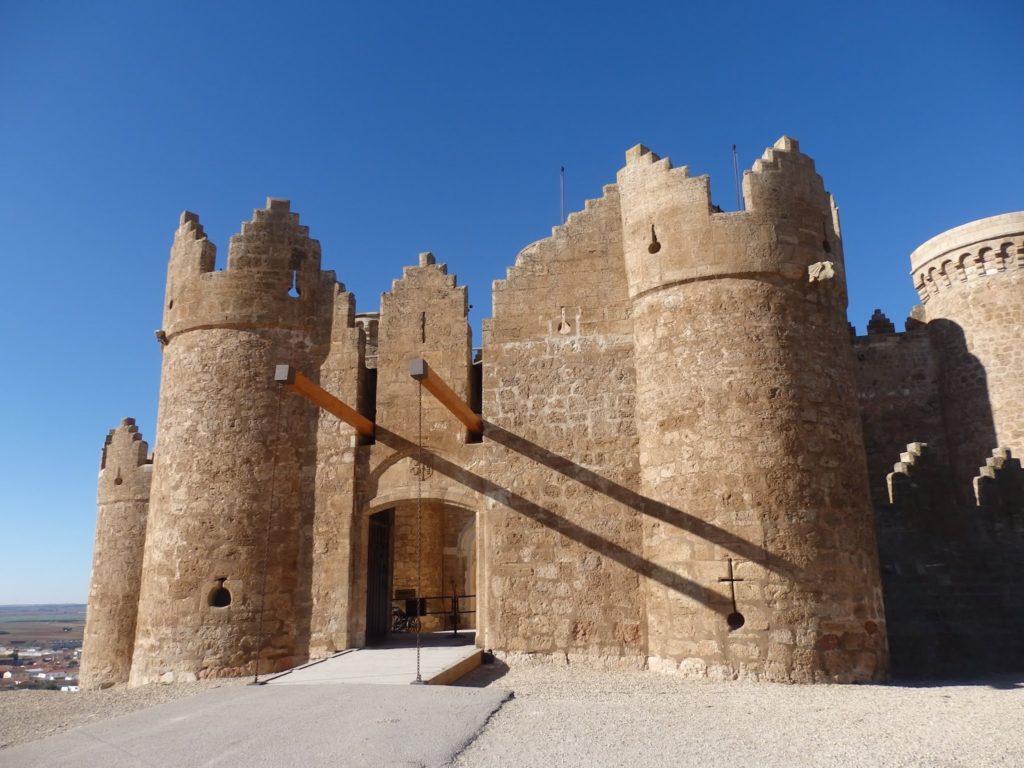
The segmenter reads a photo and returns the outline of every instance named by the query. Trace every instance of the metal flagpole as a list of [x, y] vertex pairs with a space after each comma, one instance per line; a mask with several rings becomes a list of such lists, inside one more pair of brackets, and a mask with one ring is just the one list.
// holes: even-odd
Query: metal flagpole
[[565, 224], [565, 204], [564, 200], [565, 186], [565, 167], [560, 165], [560, 223]]
[[736, 195], [736, 210], [739, 211], [743, 210], [743, 205], [740, 188], [740, 181], [737, 148], [736, 144], [732, 144], [732, 155], [734, 175], [734, 180]]

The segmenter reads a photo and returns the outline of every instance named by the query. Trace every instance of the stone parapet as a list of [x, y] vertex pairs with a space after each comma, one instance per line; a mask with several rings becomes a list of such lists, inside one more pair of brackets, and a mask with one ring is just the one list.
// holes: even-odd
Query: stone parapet
[[914, 281], [923, 302], [929, 331], [941, 360], [942, 401], [951, 463], [956, 479], [956, 492], [962, 505], [973, 502], [971, 484], [977, 469], [995, 447], [1024, 445], [1024, 412], [1019, 405], [1024, 401], [1024, 346], [1019, 342], [1024, 321], [1024, 212], [1015, 212], [968, 223], [933, 238], [911, 254]]
[[334, 272], [320, 270], [320, 245], [308, 237], [308, 228], [300, 224], [298, 214], [292, 213], [288, 200], [268, 198], [266, 208], [255, 210], [251, 221], [243, 223], [241, 232], [231, 238], [226, 269], [215, 271], [216, 248], [208, 239], [197, 215], [187, 211], [182, 214], [171, 249], [163, 317], [163, 339], [169, 343], [178, 335], [190, 330], [212, 327], [259, 328], [268, 327], [312, 331], [329, 311], [328, 306], [333, 297]]
[[617, 183], [621, 198], [625, 264], [632, 298], [669, 285], [725, 276], [769, 275], [804, 283], [830, 278], [840, 304], [846, 301], [844, 268], [837, 210], [810, 158], [800, 153], [798, 141], [784, 136], [759, 159], [743, 179], [745, 211], [722, 213], [711, 202], [711, 184], [708, 176], [690, 177], [688, 167], [673, 168], [669, 158], [661, 158], [640, 144], [626, 153], [626, 166], [619, 172]]
[[910, 258], [914, 285], [922, 302], [926, 302], [941, 292], [951, 290], [958, 284], [1013, 270], [1024, 270], [1024, 210], [986, 218], [965, 224], [942, 233], [930, 239], [913, 251]]
[[985, 466], [979, 468], [978, 474], [974, 479], [973, 485], [978, 506], [988, 517], [987, 522], [1002, 534], [1011, 530], [1017, 533], [1024, 533], [1024, 473], [1020, 460], [1014, 457], [1010, 449], [1002, 447], [993, 450], [992, 456], [987, 458]]
[[927, 442], [936, 456], [946, 457], [946, 444], [940, 397], [940, 363], [927, 328], [912, 318], [907, 319], [907, 332], [896, 332], [893, 324], [876, 310], [868, 324], [868, 334], [853, 338], [857, 392], [867, 458], [872, 497], [876, 506], [889, 504], [886, 479], [895, 459], [912, 440]]

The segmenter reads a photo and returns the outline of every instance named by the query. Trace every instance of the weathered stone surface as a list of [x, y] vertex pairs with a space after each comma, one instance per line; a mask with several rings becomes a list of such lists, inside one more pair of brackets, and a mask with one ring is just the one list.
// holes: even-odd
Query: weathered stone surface
[[1024, 325], [1024, 211], [971, 222], [938, 235], [915, 250], [911, 257], [913, 279], [923, 304], [929, 331], [942, 359], [941, 385], [950, 456], [959, 501], [970, 504], [973, 476], [994, 448], [1024, 446], [1024, 345], [1020, 344]]
[[856, 364], [857, 393], [864, 436], [872, 498], [876, 506], [889, 504], [886, 478], [894, 463], [910, 442], [926, 442], [934, 456], [946, 461], [945, 434], [940, 395], [940, 359], [925, 326], [912, 327], [908, 321], [908, 331], [901, 333], [882, 328], [876, 323], [874, 332], [869, 328], [868, 335], [855, 337], [853, 344]]
[[[782, 140], [745, 177], [746, 211], [726, 214], [712, 211], [706, 179], [691, 179], [662, 159], [648, 164], [640, 154], [618, 174], [633, 301], [641, 486], [653, 512], [644, 522], [646, 558], [658, 569], [646, 579], [649, 655], [679, 662], [702, 675], [795, 681], [875, 679], [886, 675], [885, 633], [867, 634], [864, 623], [885, 624], [845, 317], [846, 300], [841, 248], [832, 203], [812, 165], [791, 140]], [[836, 263], [834, 279], [808, 282], [808, 267], [828, 258]], [[652, 255], [647, 247], [649, 227], [658, 227], [662, 248]], [[735, 570], [735, 607], [728, 579], [730, 558]], [[732, 629], [726, 617], [742, 613], [744, 625]], [[798, 630], [772, 641], [771, 631], [784, 627]], [[831, 640], [841, 634], [857, 640], [843, 648]]]
[[[298, 398], [285, 397], [272, 381], [273, 366], [283, 361], [316, 374], [325, 355], [334, 296], [334, 275], [319, 269], [319, 248], [284, 201], [272, 200], [232, 239], [226, 271], [212, 272], [212, 253], [194, 219], [184, 217], [172, 247], [164, 320], [166, 333], [153, 479], [131, 683], [252, 673], [258, 653], [263, 671], [291, 666], [308, 655], [310, 616], [310, 528], [314, 496], [315, 409]], [[222, 588], [230, 597], [230, 603], [220, 606], [214, 596]]]
[[118, 427], [110, 432], [103, 449], [98, 484], [98, 511], [90, 590], [83, 644], [80, 683], [83, 688], [103, 687], [128, 681], [134, 643], [152, 468], [147, 452], [148, 448], [132, 418], [125, 418]]
[[[745, 211], [722, 214], [710, 201], [710, 181], [636, 146], [614, 183], [546, 238], [526, 247], [493, 290], [493, 317], [484, 322], [483, 348], [473, 356], [466, 291], [429, 252], [402, 273], [375, 313], [355, 314], [355, 299], [320, 266], [319, 248], [284, 200], [271, 200], [232, 240], [226, 271], [214, 271], [215, 253], [195, 215], [184, 214], [171, 251], [161, 343], [164, 357], [153, 481], [131, 424], [114, 431], [101, 475], [96, 550], [83, 671], [96, 684], [130, 677], [132, 683], [250, 673], [258, 660], [264, 672], [367, 642], [369, 617], [411, 598], [459, 593], [480, 646], [519, 655], [552, 654], [597, 666], [644, 667], [699, 677], [818, 682], [876, 680], [886, 676], [892, 615], [884, 612], [870, 499], [879, 507], [887, 600], [898, 608], [900, 654], [908, 659], [929, 627], [916, 604], [936, 605], [942, 585], [930, 578], [900, 582], [899, 551], [923, 558], [955, 552], [947, 541], [984, 528], [986, 510], [1016, 505], [1016, 481], [995, 456], [981, 472], [987, 502], [974, 518], [950, 511], [942, 528], [931, 510], [953, 475], [973, 477], [1000, 437], [1020, 441], [1022, 307], [1020, 235], [984, 226], [983, 270], [953, 286], [915, 253], [915, 272], [927, 303], [900, 334], [880, 312], [850, 345], [843, 250], [835, 205], [797, 141], [783, 137], [744, 176]], [[288, 362], [377, 424], [373, 440], [272, 384], [273, 367]], [[408, 375], [411, 359], [420, 358], [485, 420], [480, 440]], [[893, 476], [904, 503], [889, 507], [885, 475], [913, 442], [927, 442], [935, 460], [925, 474], [910, 456]], [[999, 540], [998, 573], [1004, 580], [1020, 542]], [[953, 570], [980, 590], [985, 579], [962, 557]], [[391, 538], [370, 557], [370, 516], [389, 510], [371, 526]], [[112, 485], [111, 457], [123, 455], [126, 486]], [[425, 617], [424, 629], [450, 629], [450, 616]]]

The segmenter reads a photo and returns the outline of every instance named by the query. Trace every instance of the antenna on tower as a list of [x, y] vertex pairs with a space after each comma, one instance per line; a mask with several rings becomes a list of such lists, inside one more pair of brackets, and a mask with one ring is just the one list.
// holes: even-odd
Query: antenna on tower
[[732, 144], [732, 156], [734, 175], [734, 181], [736, 197], [736, 211], [743, 211], [743, 205], [740, 188], [739, 163], [738, 165], [737, 144]]
[[565, 167], [560, 165], [560, 223], [565, 224]]

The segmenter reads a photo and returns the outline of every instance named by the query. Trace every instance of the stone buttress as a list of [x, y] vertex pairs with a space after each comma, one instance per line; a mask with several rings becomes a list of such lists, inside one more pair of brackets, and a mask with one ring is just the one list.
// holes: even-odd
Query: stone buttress
[[651, 500], [643, 537], [643, 556], [675, 579], [646, 579], [648, 647], [652, 667], [676, 669], [687, 674], [802, 682], [875, 680], [885, 676], [887, 666], [884, 615], [845, 309], [847, 297], [837, 214], [811, 159], [801, 153], [795, 140], [782, 138], [743, 177], [746, 211], [722, 214], [711, 207], [709, 178], [692, 176], [639, 145], [627, 153], [627, 165], [619, 174], [625, 257], [634, 326], [641, 491]]
[[79, 682], [83, 688], [99, 688], [128, 681], [132, 660], [152, 470], [147, 454], [148, 449], [133, 419], [127, 418], [108, 434], [102, 453], [98, 484], [98, 509], [94, 552]]
[[273, 382], [274, 365], [284, 362], [315, 376], [328, 349], [333, 305], [339, 289], [331, 272], [320, 271], [320, 248], [284, 200], [271, 199], [231, 240], [226, 270], [214, 271], [215, 251], [194, 214], [184, 213], [171, 250], [164, 311], [162, 376], [150, 507], [131, 683], [251, 674], [258, 652], [262, 673], [292, 666], [307, 656], [310, 632], [311, 535], [314, 497], [316, 410], [300, 398], [285, 395]]

